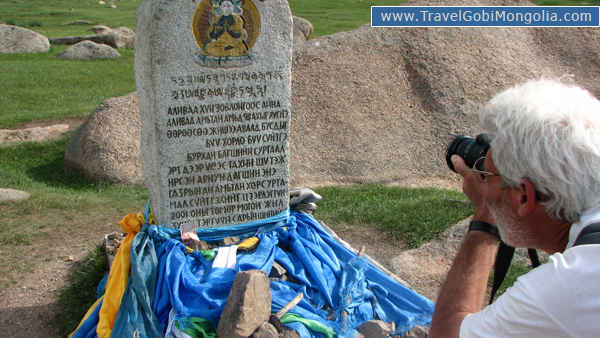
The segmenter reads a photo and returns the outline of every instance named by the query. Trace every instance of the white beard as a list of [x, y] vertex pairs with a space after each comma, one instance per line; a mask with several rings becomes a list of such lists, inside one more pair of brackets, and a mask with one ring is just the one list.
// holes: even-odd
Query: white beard
[[540, 248], [540, 244], [535, 234], [531, 232], [531, 228], [526, 224], [519, 220], [517, 216], [510, 208], [503, 198], [500, 202], [487, 202], [488, 207], [495, 221], [500, 233], [502, 241], [511, 246], [523, 248]]

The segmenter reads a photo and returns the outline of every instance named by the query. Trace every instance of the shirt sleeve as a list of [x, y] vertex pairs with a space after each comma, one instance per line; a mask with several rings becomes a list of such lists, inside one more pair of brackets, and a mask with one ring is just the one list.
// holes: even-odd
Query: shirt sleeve
[[469, 315], [461, 322], [460, 333], [461, 338], [521, 337], [525, 338], [570, 337], [560, 328], [537, 300], [530, 287], [530, 282], [545, 280], [539, 278], [545, 274], [544, 268], [540, 267], [528, 274], [520, 277], [514, 285], [498, 298], [496, 302], [477, 313]]

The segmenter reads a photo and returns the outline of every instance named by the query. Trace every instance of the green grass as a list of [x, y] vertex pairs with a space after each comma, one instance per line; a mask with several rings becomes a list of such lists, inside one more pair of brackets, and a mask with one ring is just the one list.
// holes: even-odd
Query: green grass
[[113, 97], [125, 95], [135, 91], [135, 81], [133, 71], [134, 51], [120, 49], [121, 58], [112, 60], [78, 61], [72, 61], [54, 58], [58, 53], [69, 46], [51, 46], [49, 53], [0, 55], [0, 81], [5, 84], [0, 92], [0, 101], [2, 105], [0, 112], [0, 128], [12, 127], [28, 121], [41, 120], [50, 121], [63, 118], [86, 118], [103, 100]]
[[95, 249], [90, 252], [82, 264], [75, 265], [69, 275], [67, 285], [60, 290], [56, 305], [56, 310], [53, 318], [59, 333], [61, 337], [65, 337], [76, 329], [83, 316], [94, 302], [96, 301], [97, 297], [96, 289], [100, 281], [108, 271], [108, 266], [103, 245], [97, 245]]
[[387, 234], [393, 239], [401, 239], [406, 241], [406, 245], [411, 248], [418, 247], [424, 242], [431, 240], [444, 231], [451, 225], [469, 216], [473, 211], [472, 206], [463, 194], [455, 191], [432, 189], [414, 189], [398, 187], [391, 187], [381, 184], [365, 184], [353, 186], [316, 188], [315, 191], [325, 197], [318, 204], [318, 209], [315, 216], [326, 223], [334, 225], [343, 222], [365, 226], [372, 226]]
[[[521, 263], [512, 263], [508, 270], [504, 280], [497, 292], [493, 300], [495, 300], [501, 295], [510, 287], [516, 282], [517, 278], [527, 273], [532, 270], [532, 267]], [[491, 290], [493, 283], [494, 272], [492, 269], [488, 282], [488, 286]]]
[[0, 0], [0, 22], [5, 23], [9, 21], [19, 25], [33, 21], [39, 21], [43, 25], [28, 27], [39, 33], [48, 37], [52, 37], [76, 35], [87, 35], [91, 33], [84, 31], [90, 26], [72, 25], [61, 25], [80, 20], [88, 21], [95, 25], [105, 25], [112, 28], [124, 26], [133, 29], [135, 28], [135, 11], [140, 4], [142, 0], [133, 0], [115, 1], [116, 9], [109, 8], [108, 2], [104, 5], [99, 5], [97, 0], [23, 0], [19, 1], [9, 0]]
[[75, 217], [79, 223], [90, 214], [109, 209], [123, 216], [128, 213], [140, 211], [148, 197], [146, 189], [141, 186], [132, 187], [93, 183], [81, 175], [66, 174], [64, 170], [64, 155], [68, 136], [60, 140], [41, 143], [28, 142], [0, 148], [0, 187], [28, 191], [32, 198], [20, 203], [0, 204], [0, 248], [4, 245], [16, 246], [23, 245], [31, 245], [36, 232], [23, 231], [24, 228], [43, 232], [59, 231], [63, 228], [70, 228]]

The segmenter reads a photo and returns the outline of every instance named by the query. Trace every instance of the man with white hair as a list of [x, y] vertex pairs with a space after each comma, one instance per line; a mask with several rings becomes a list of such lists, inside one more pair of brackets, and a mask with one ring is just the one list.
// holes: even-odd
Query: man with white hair
[[[464, 242], [450, 270], [438, 298], [429, 337], [528, 337], [600, 337], [600, 102], [585, 90], [559, 82], [541, 79], [511, 88], [495, 96], [480, 113], [480, 122], [488, 137], [491, 149], [470, 169], [459, 155], [453, 155], [451, 159], [457, 172], [463, 177], [463, 190], [476, 208]], [[481, 311], [499, 239], [497, 230], [503, 241], [511, 246], [540, 249], [551, 255], [548, 262], [519, 277], [515, 284], [487, 308]]]

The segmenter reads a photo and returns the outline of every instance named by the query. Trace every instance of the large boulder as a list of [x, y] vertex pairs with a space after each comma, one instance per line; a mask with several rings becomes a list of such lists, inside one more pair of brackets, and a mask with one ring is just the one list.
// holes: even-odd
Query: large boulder
[[313, 32], [313, 25], [307, 20], [293, 15], [293, 45], [294, 45], [306, 42], [309, 39]]
[[3, 24], [0, 24], [0, 55], [5, 54], [37, 53], [48, 51], [50, 46], [49, 40], [44, 36], [31, 30], [21, 27]]
[[105, 29], [99, 30], [100, 34], [80, 36], [58, 37], [49, 39], [50, 43], [60, 45], [67, 45], [76, 44], [82, 41], [87, 40], [100, 44], [105, 44], [115, 48], [134, 49], [134, 44], [135, 32], [126, 27], [122, 27], [115, 29]]
[[[383, 182], [391, 184], [428, 186], [450, 188], [459, 188], [458, 177], [447, 168], [444, 154], [450, 139], [459, 134], [477, 135], [479, 131], [477, 113], [493, 95], [515, 84], [544, 76], [556, 78], [574, 73], [573, 81], [600, 97], [600, 30], [596, 28], [375, 28], [365, 25], [354, 30], [314, 39], [294, 47], [292, 71], [292, 119], [290, 134], [291, 184], [297, 186], [337, 185], [364, 182]], [[494, 1], [483, 3], [472, 1], [465, 4], [506, 5], [532, 4], [527, 2]], [[139, 130], [131, 128], [130, 138], [139, 139]], [[448, 3], [428, 1], [434, 6]], [[422, 4], [410, 0], [409, 4]]]
[[140, 141], [141, 123], [136, 93], [125, 96], [109, 99], [101, 103], [98, 107], [79, 128], [68, 142], [65, 154], [65, 169], [70, 172], [82, 172], [94, 182], [106, 181], [117, 184], [134, 184], [143, 183], [143, 178], [141, 168]]
[[98, 44], [94, 42], [88, 40], [84, 40], [66, 49], [59, 53], [56, 57], [57, 59], [80, 60], [109, 59], [121, 58], [121, 56], [116, 50], [109, 46], [104, 44]]
[[[296, 46], [293, 55], [291, 145], [291, 184], [308, 186], [368, 182], [382, 182], [410, 186], [417, 182], [439, 187], [458, 188], [458, 176], [449, 171], [445, 160], [445, 151], [452, 138], [461, 134], [475, 135], [479, 133], [478, 112], [493, 95], [515, 84], [544, 76], [557, 78], [567, 74], [575, 74], [573, 81], [600, 97], [600, 31], [596, 28], [375, 28], [365, 25], [354, 30], [314, 39]], [[516, 4], [501, 0], [499, 4]], [[434, 2], [427, 1], [431, 5], [446, 4]]]

